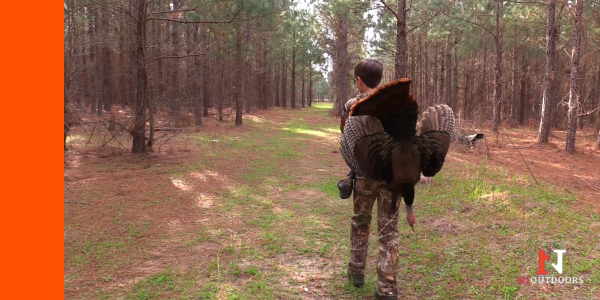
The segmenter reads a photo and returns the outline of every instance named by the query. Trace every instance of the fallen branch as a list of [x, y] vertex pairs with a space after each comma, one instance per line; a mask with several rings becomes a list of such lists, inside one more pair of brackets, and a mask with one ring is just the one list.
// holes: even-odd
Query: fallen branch
[[[105, 123], [102, 123], [102, 124], [108, 131], [111, 135], [111, 138], [109, 139], [96, 149], [100, 149], [107, 145], [109, 142], [113, 140], [113, 139], [117, 141], [117, 142], [121, 147], [126, 148], [118, 139], [116, 135], [107, 127]], [[119, 126], [121, 126], [120, 123]]]
[[79, 204], [88, 205], [92, 205], [89, 203], [84, 202], [70, 201], [64, 201], [64, 203], [73, 204]]
[[86, 146], [90, 143], [96, 128], [96, 125], [94, 125], [92, 132], [90, 135], [90, 136], [87, 143], [86, 142]]
[[515, 149], [516, 149], [523, 161], [530, 174], [534, 180], [537, 186], [539, 186], [539, 183], [535, 177], [533, 173], [529, 167], [527, 163], [522, 154], [512, 141], [508, 135], [507, 134], [505, 129], [504, 132], [503, 132], [505, 136], [510, 142]]
[[182, 128], [166, 127], [158, 127], [160, 128], [155, 128], [154, 130], [155, 132], [164, 131], [180, 131], [181, 129]]
[[595, 186], [581, 177], [577, 175], [573, 175], [578, 178], [584, 182], [592, 189], [597, 192], [600, 192], [600, 188], [599, 188], [596, 186]]

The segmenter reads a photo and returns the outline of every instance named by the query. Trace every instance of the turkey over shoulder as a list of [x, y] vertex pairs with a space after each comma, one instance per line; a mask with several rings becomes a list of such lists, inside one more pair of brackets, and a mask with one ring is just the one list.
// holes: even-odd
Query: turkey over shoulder
[[451, 136], [455, 122], [453, 111], [449, 106], [442, 104], [427, 108], [419, 121], [418, 132], [417, 125], [419, 106], [409, 91], [411, 80], [404, 78], [384, 85], [365, 98], [355, 103], [351, 108], [348, 120], [345, 125], [340, 148], [340, 152], [349, 167], [359, 175], [373, 180], [384, 181], [386, 187], [390, 190], [395, 201], [400, 197], [404, 198], [409, 216], [413, 214], [411, 206], [414, 199], [414, 186], [420, 179], [421, 172], [424, 176], [434, 176], [441, 170], [451, 142]]
[[349, 117], [345, 124], [342, 139], [340, 145], [340, 152], [347, 165], [359, 176], [367, 176], [360, 168], [356, 160], [355, 151], [355, 147], [359, 141], [364, 137], [376, 133], [383, 133], [384, 131], [380, 121], [376, 118], [371, 116], [356, 116], [352, 117]]

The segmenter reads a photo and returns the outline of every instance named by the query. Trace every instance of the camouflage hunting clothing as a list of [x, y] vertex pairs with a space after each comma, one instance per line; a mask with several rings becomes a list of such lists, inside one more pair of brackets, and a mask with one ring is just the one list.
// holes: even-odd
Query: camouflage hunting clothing
[[378, 280], [376, 290], [377, 295], [384, 296], [392, 296], [397, 294], [396, 278], [397, 272], [398, 245], [399, 243], [397, 227], [398, 221], [398, 207], [394, 208], [390, 191], [386, 188], [384, 182], [371, 180], [363, 177], [357, 177], [355, 181], [353, 194], [354, 210], [354, 214], [351, 225], [351, 246], [349, 268], [353, 274], [364, 274], [366, 263], [373, 204], [377, 201], [378, 209], [377, 223], [378, 227], [379, 253], [377, 264], [377, 272]]

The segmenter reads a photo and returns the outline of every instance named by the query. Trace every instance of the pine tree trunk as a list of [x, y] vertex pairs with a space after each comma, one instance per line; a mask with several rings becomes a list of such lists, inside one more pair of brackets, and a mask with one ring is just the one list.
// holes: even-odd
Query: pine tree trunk
[[458, 74], [458, 59], [457, 50], [458, 49], [454, 48], [454, 62], [453, 66], [452, 85], [452, 89], [451, 98], [449, 102], [449, 105], [454, 109], [458, 111], [459, 106], [458, 103], [458, 83], [459, 79]]
[[312, 106], [313, 88], [312, 69], [312, 64], [313, 63], [309, 62], [309, 77], [308, 96], [308, 106], [310, 107]]
[[243, 64], [242, 57], [242, 37], [241, 26], [238, 25], [236, 32], [236, 61], [237, 67], [235, 83], [236, 113], [235, 125], [238, 126], [242, 125], [242, 104], [243, 106], [242, 97], [242, 68]]
[[285, 48], [282, 53], [282, 75], [281, 73], [282, 79], [282, 87], [281, 85], [282, 91], [282, 100], [281, 98], [282, 107], [285, 108], [287, 107], [287, 72], [286, 53]]
[[279, 83], [281, 75], [280, 76], [281, 71], [281, 67], [279, 66], [276, 67], [275, 76], [275, 86], [274, 84], [275, 92], [275, 104], [273, 104], [277, 107], [280, 107], [280, 85]]
[[[292, 108], [296, 108], [296, 46], [294, 43], [292, 50], [292, 60], [291, 81], [291, 106]], [[296, 31], [294, 31], [293, 36], [295, 42], [296, 35]]]
[[[85, 101], [85, 105], [90, 105], [90, 112], [95, 114], [95, 107], [94, 103], [92, 90], [93, 82], [93, 77], [90, 64], [91, 64], [91, 44], [92, 44], [89, 31], [88, 32], [88, 43], [82, 43], [82, 69], [84, 98], [90, 102]], [[86, 50], [90, 52], [90, 55], [86, 55]]]
[[396, 44], [395, 72], [395, 79], [407, 77], [407, 57], [408, 53], [407, 49], [406, 22], [406, 0], [398, 0], [398, 11], [397, 13], [398, 17], [397, 21]]
[[147, 96], [147, 86], [148, 80], [146, 71], [145, 50], [145, 44], [147, 3], [146, 0], [135, 0], [131, 3], [137, 8], [136, 18], [137, 17], [136, 27], [134, 33], [136, 43], [133, 55], [135, 59], [134, 63], [137, 68], [136, 86], [137, 85], [135, 108], [134, 106], [135, 117], [134, 126], [131, 132], [133, 139], [132, 153], [146, 153], [145, 134], [146, 115], [145, 111]]
[[[251, 62], [247, 61], [244, 61], [242, 71], [243, 75], [242, 86], [242, 103], [245, 103], [245, 113], [249, 114], [252, 112], [252, 108], [254, 104], [254, 99], [253, 94], [254, 90], [250, 87], [256, 86], [259, 93], [258, 101], [257, 105], [260, 106], [261, 102], [264, 98], [264, 94], [260, 88], [260, 84], [253, 84], [253, 78], [259, 78], [258, 82], [264, 81], [261, 75], [255, 76], [253, 74], [253, 70]], [[248, 43], [243, 41], [242, 43], [244, 44]]]
[[127, 53], [126, 48], [125, 37], [128, 33], [125, 27], [125, 17], [121, 16], [119, 44], [120, 53], [119, 60], [120, 75], [119, 79], [120, 83], [120, 99], [121, 107], [125, 108], [129, 102], [128, 95], [129, 97], [128, 88], [132, 85], [128, 85], [129, 75], [129, 70], [127, 60]]
[[[210, 70], [210, 57], [204, 57], [203, 68], [203, 85], [202, 89], [203, 107], [203, 117], [208, 117], [209, 113], [210, 101], [210, 76], [209, 78]], [[210, 53], [210, 34], [205, 31], [203, 35], [204, 35], [204, 40], [206, 44], [206, 53]]]
[[333, 61], [334, 83], [333, 97], [334, 101], [334, 114], [339, 116], [342, 112], [342, 107], [348, 97], [348, 29], [348, 21], [345, 16], [340, 16], [336, 23], [337, 27], [335, 31], [335, 48], [336, 50]]
[[[194, 62], [194, 76], [193, 74], [194, 82], [194, 95], [195, 101], [194, 109], [195, 121], [195, 125], [199, 127], [204, 125], [203, 124], [202, 116], [203, 112], [203, 96], [200, 85], [201, 80], [200, 76], [201, 72], [200, 56], [196, 56], [193, 58]], [[200, 42], [199, 33], [200, 28], [193, 26], [193, 33], [195, 47], [194, 45], [193, 50], [199, 51]], [[207, 60], [206, 56], [204, 59]]]
[[[552, 85], [550, 91], [551, 95], [554, 95], [555, 104], [549, 107], [550, 111], [551, 118], [550, 125], [553, 128], [558, 128], [560, 120], [564, 117], [564, 113], [559, 115], [559, 109], [557, 106], [561, 94], [561, 87], [559, 76], [559, 70], [563, 69], [561, 66], [561, 55], [555, 54], [554, 58], [555, 74], [555, 80], [556, 84]], [[555, 23], [556, 29], [556, 45], [561, 45], [561, 29], [560, 14], [557, 15], [558, 18]], [[563, 9], [565, 5], [563, 1], [561, 9], [560, 7], [559, 11]], [[564, 111], [564, 105], [561, 105], [562, 110]]]
[[218, 85], [218, 89], [219, 93], [217, 97], [217, 102], [218, 100], [217, 107], [218, 119], [219, 121], [223, 121], [223, 108], [225, 100], [225, 91], [224, 93], [225, 80], [224, 67], [225, 69], [224, 59], [220, 57], [219, 61], [220, 79]]
[[577, 112], [580, 93], [579, 85], [580, 59], [581, 38], [583, 29], [583, 22], [582, 18], [583, 8], [583, 0], [577, 0], [575, 7], [574, 18], [573, 46], [571, 56], [571, 78], [567, 120], [567, 134], [565, 150], [569, 153], [573, 153], [575, 150], [578, 110]]
[[90, 14], [90, 24], [89, 28], [90, 38], [90, 55], [89, 60], [94, 72], [90, 72], [91, 80], [92, 96], [91, 109], [92, 113], [96, 112], [98, 116], [102, 116], [103, 112], [103, 99], [102, 86], [103, 70], [101, 66], [100, 53], [99, 29], [100, 22], [96, 5], [91, 4], [89, 8]]
[[[596, 75], [596, 79], [594, 84], [595, 92], [593, 95], [596, 95], [596, 113], [591, 116], [594, 116], [593, 123], [596, 127], [596, 128], [600, 129], [600, 58], [600, 53], [598, 53], [596, 58], [596, 67], [598, 70]], [[600, 21], [597, 22], [600, 23]]]
[[[103, 89], [104, 111], [110, 111], [111, 107], [112, 101], [115, 97], [115, 89], [113, 86], [112, 71], [112, 61], [110, 51], [110, 34], [109, 30], [110, 26], [104, 24], [102, 32], [103, 34], [102, 41], [103, 39], [102, 49], [102, 56], [103, 82]], [[106, 24], [110, 24], [110, 17], [109, 10], [108, 6], [103, 6], [102, 11], [102, 15]]]
[[[171, 67], [171, 88], [172, 90], [170, 102], [171, 115], [175, 116], [179, 116], [181, 113], [180, 92], [179, 89], [179, 59], [173, 59]], [[179, 53], [179, 22], [172, 22], [171, 32], [172, 54], [173, 56], [177, 56]], [[179, 0], [172, 0], [172, 11], [179, 11]]]
[[471, 90], [471, 78], [473, 75], [473, 66], [474, 58], [470, 57], [471, 62], [470, 67], [466, 67], [464, 74], [465, 80], [464, 78], [465, 85], [464, 94], [463, 115], [465, 119], [470, 120], [471, 118], [470, 96]]
[[438, 43], [436, 40], [434, 48], [434, 53], [433, 58], [434, 62], [433, 87], [433, 99], [431, 100], [433, 103], [437, 103], [439, 101], [438, 96], [438, 60], [437, 55], [438, 47]]
[[552, 119], [551, 113], [555, 95], [553, 94], [551, 89], [555, 82], [555, 65], [554, 67], [556, 48], [556, 36], [557, 34], [555, 24], [555, 12], [556, 0], [548, 0], [547, 32], [546, 35], [547, 44], [546, 49], [546, 60], [542, 101], [540, 127], [539, 125], [538, 143], [548, 143]]
[[446, 55], [444, 55], [444, 50], [440, 51], [440, 89], [439, 100], [436, 101], [438, 102], [442, 102], [446, 103]]
[[492, 131], [497, 133], [501, 121], [502, 81], [502, 47], [501, 42], [500, 19], [500, 14], [502, 7], [502, 2], [496, 2], [495, 23], [495, 32], [494, 41], [496, 49], [496, 58], [494, 72], [494, 83], [495, 91], [494, 89], [493, 110], [493, 118]]
[[[129, 49], [129, 70], [127, 83], [128, 83], [127, 87], [136, 87], [136, 88], [127, 88], [130, 103], [129, 104], [133, 110], [136, 106], [137, 96], [137, 81], [138, 64], [137, 60], [138, 52], [138, 47], [136, 39], [138, 34], [137, 31], [137, 25], [131, 27], [131, 35], [134, 39]], [[130, 11], [134, 14], [138, 12], [139, 1], [130, 1]]]
[[269, 90], [271, 74], [271, 64], [268, 60], [268, 41], [265, 37], [264, 41], [262, 57], [263, 65], [263, 69], [261, 70], [263, 81], [262, 88], [261, 86], [263, 97], [261, 104], [262, 109], [266, 109], [270, 106], [271, 100], [271, 94]]
[[431, 84], [429, 76], [430, 72], [429, 55], [429, 51], [427, 51], [430, 47], [429, 48], [429, 44], [426, 39], [425, 44], [425, 46], [422, 52], [424, 55], [424, 63], [423, 68], [424, 72], [424, 82], [423, 86], [424, 88], [423, 92], [424, 98], [423, 106], [427, 107], [427, 103], [431, 100], [433, 96], [431, 93], [431, 89], [429, 88]]
[[518, 96], [517, 98], [518, 82], [518, 75], [519, 77], [518, 71], [519, 61], [518, 59], [519, 55], [517, 50], [516, 47], [513, 47], [512, 56], [513, 56], [512, 77], [511, 83], [512, 87], [511, 104], [511, 112], [510, 116], [512, 120], [516, 120], [517, 116], [517, 107], [518, 101], [517, 103]]
[[[301, 89], [301, 107], [303, 107], [303, 109], [306, 105], [305, 94], [305, 75], [304, 68], [302, 68], [301, 77], [302, 84]], [[305, 60], [303, 59], [302, 59], [303, 62]], [[304, 58], [304, 56], [302, 57]]]
[[521, 78], [520, 82], [519, 109], [518, 119], [519, 125], [523, 125], [524, 123], [525, 116], [526, 110], [525, 103], [527, 84], [527, 78], [526, 74], [528, 65], [527, 62], [526, 58], [523, 56], [521, 60], [521, 75], [520, 73]]
[[445, 91], [446, 85], [446, 77], [445, 79], [446, 73], [446, 59], [445, 54], [442, 49], [440, 53], [441, 60], [440, 69], [440, 76], [439, 89], [440, 87], [439, 95], [440, 99], [436, 101], [438, 101], [444, 103], [446, 103], [446, 89]]
[[445, 83], [445, 94], [444, 103], [451, 105], [451, 98], [452, 92], [451, 88], [452, 84], [452, 67], [451, 50], [452, 46], [449, 40], [446, 45], [445, 59], [445, 65], [446, 69], [445, 78], [446, 78]]

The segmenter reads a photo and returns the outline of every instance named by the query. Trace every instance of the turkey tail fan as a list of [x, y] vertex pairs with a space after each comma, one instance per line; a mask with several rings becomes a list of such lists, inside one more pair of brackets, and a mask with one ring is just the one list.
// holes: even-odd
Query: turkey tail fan
[[424, 111], [423, 116], [419, 124], [419, 131], [418, 135], [434, 131], [447, 132], [445, 133], [452, 134], [455, 124], [455, 119], [453, 111], [448, 105], [443, 104], [430, 107]]
[[433, 176], [439, 172], [442, 167], [451, 142], [451, 137], [455, 124], [455, 119], [453, 111], [448, 105], [436, 105], [427, 109], [423, 114], [423, 116], [419, 123], [419, 128], [418, 135], [420, 140], [419, 145], [429, 145], [424, 147], [418, 147], [422, 149], [421, 153], [429, 155], [423, 155], [422, 172], [424, 176]]
[[403, 78], [387, 83], [376, 90], [367, 97], [351, 106], [349, 116], [372, 115], [379, 118], [390, 113], [390, 111], [407, 110], [411, 108], [418, 108], [418, 105], [410, 95], [410, 86], [411, 80], [407, 78]]

